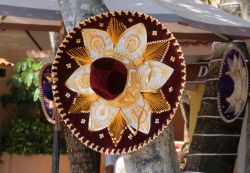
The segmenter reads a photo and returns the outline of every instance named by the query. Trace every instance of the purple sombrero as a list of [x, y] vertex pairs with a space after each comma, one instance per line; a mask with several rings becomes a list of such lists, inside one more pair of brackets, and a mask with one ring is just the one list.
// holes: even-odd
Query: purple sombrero
[[185, 64], [183, 55], [180, 47], [177, 41], [171, 32], [161, 23], [156, 19], [141, 13], [129, 11], [116, 11], [92, 17], [76, 26], [66, 37], [59, 49], [53, 64], [52, 71], [54, 79], [53, 86], [53, 93], [58, 110], [62, 118], [68, 127], [77, 138], [88, 147], [105, 154], [122, 154], [131, 152], [141, 148], [149, 143], [157, 137], [168, 126], [176, 111], [184, 88], [185, 78]]
[[242, 54], [238, 49], [234, 48], [230, 48], [224, 55], [221, 64], [219, 77], [218, 84], [218, 89], [217, 93], [218, 97], [218, 107], [221, 118], [226, 122], [232, 122], [237, 119], [244, 109], [245, 105], [247, 101], [248, 93], [248, 73], [247, 66], [245, 60], [245, 59]]
[[45, 64], [40, 71], [39, 76], [39, 89], [40, 99], [43, 111], [44, 114], [46, 118], [50, 123], [54, 124], [55, 122], [53, 115], [54, 107], [54, 100], [52, 90], [52, 81], [51, 72], [52, 64], [50, 63], [46, 64]]

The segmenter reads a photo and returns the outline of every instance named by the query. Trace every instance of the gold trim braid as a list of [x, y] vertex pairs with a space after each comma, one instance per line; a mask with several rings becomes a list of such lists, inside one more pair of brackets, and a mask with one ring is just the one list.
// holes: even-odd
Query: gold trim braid
[[168, 102], [165, 98], [161, 90], [157, 90], [159, 91], [145, 91], [141, 92], [145, 100], [149, 103], [152, 110], [150, 110], [154, 113], [160, 113], [169, 111], [171, 108], [170, 104]]
[[67, 53], [72, 59], [76, 60], [78, 64], [83, 65], [87, 64], [91, 64], [92, 61], [87, 52], [83, 47], [76, 47], [78, 48], [73, 48], [68, 50]]
[[122, 135], [125, 129], [126, 125], [126, 123], [121, 112], [120, 111], [118, 112], [117, 113], [114, 118], [109, 125], [108, 128], [109, 133], [115, 146], [117, 146], [117, 145], [120, 141], [122, 137]]
[[144, 61], [150, 60], [154, 60], [161, 61], [164, 56], [165, 56], [168, 51], [170, 43], [169, 40], [158, 40], [160, 41], [155, 41], [147, 43], [147, 45], [145, 53], [144, 52], [143, 57]]
[[115, 46], [118, 43], [120, 36], [126, 29], [126, 26], [122, 23], [117, 20], [118, 19], [112, 18], [111, 19], [108, 26], [107, 31], [110, 34], [112, 41], [114, 44]]
[[81, 113], [89, 113], [90, 111], [90, 107], [93, 102], [98, 99], [98, 95], [96, 94], [87, 94], [85, 95], [79, 95], [75, 97], [73, 102], [69, 109], [68, 113], [70, 114]]

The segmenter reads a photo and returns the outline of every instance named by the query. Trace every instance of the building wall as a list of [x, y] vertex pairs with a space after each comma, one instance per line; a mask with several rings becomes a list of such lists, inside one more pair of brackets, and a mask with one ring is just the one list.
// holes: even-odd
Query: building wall
[[[31, 155], [27, 156], [12, 154], [12, 155], [5, 153], [4, 153], [1, 159], [2, 159], [3, 163], [0, 164], [0, 173], [51, 173], [52, 167], [52, 157], [49, 155], [40, 155], [42, 154], [36, 155]], [[70, 167], [69, 160], [67, 155], [61, 155], [60, 157], [59, 170], [60, 173], [70, 173]]]
[[[2, 57], [15, 64], [17, 62], [23, 60], [26, 55], [24, 51], [0, 51], [0, 57]], [[4, 109], [0, 103], [0, 131], [3, 130], [4, 126], [15, 116], [16, 112], [15, 107], [13, 107], [13, 109], [7, 111], [5, 108]], [[8, 94], [10, 91], [8, 86], [7, 85], [8, 81], [13, 74], [12, 69], [12, 67], [8, 67], [7, 69], [6, 67], [6, 76], [4, 77], [0, 77], [0, 96], [2, 96], [4, 94]]]

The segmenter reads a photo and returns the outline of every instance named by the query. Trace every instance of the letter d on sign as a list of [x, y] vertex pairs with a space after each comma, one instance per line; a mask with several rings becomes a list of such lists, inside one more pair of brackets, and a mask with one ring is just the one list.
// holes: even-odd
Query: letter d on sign
[[200, 77], [205, 77], [207, 75], [208, 71], [208, 67], [206, 66], [200, 66], [199, 69], [199, 71], [197, 76]]

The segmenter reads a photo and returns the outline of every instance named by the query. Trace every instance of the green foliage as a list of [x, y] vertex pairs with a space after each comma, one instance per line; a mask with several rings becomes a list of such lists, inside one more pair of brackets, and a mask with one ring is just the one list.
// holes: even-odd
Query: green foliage
[[[28, 58], [16, 64], [13, 69], [14, 74], [9, 81], [8, 85], [10, 88], [10, 94], [1, 96], [2, 105], [8, 110], [13, 112], [11, 105], [17, 105], [16, 118], [11, 122], [7, 128], [5, 128], [5, 133], [0, 134], [0, 157], [2, 152], [5, 152], [21, 154], [52, 154], [53, 126], [47, 122], [41, 110], [41, 107], [39, 99], [39, 90], [38, 86], [39, 80], [39, 71], [42, 65], [40, 61], [30, 58]], [[64, 142], [61, 145], [61, 149], [64, 154], [66, 150]]]
[[[23, 117], [14, 120], [10, 123], [8, 129], [8, 133], [5, 133], [0, 139], [0, 152], [4, 152], [29, 155], [27, 154], [51, 154], [52, 152], [53, 136], [53, 126], [46, 121], [44, 117], [39, 117], [32, 119], [32, 121]], [[60, 143], [61, 153], [66, 153], [65, 144], [64, 144], [62, 136], [60, 136], [60, 141], [63, 141]]]
[[7, 106], [9, 104], [14, 103], [19, 105], [21, 110], [20, 113], [26, 113], [22, 111], [35, 107], [38, 104], [39, 100], [39, 91], [38, 87], [39, 75], [39, 71], [41, 68], [41, 62], [37, 60], [30, 58], [28, 58], [16, 64], [13, 69], [14, 74], [9, 81], [8, 84], [10, 87], [11, 94], [2, 96], [1, 99], [3, 106]]
[[28, 154], [41, 153], [43, 154], [52, 153], [52, 137], [53, 127], [43, 119], [41, 118], [35, 118], [31, 121], [23, 118], [19, 118], [15, 120], [13, 120], [10, 124], [8, 134], [6, 134], [4, 138], [1, 140], [5, 141], [3, 143], [3, 149], [5, 152], [21, 154]]

